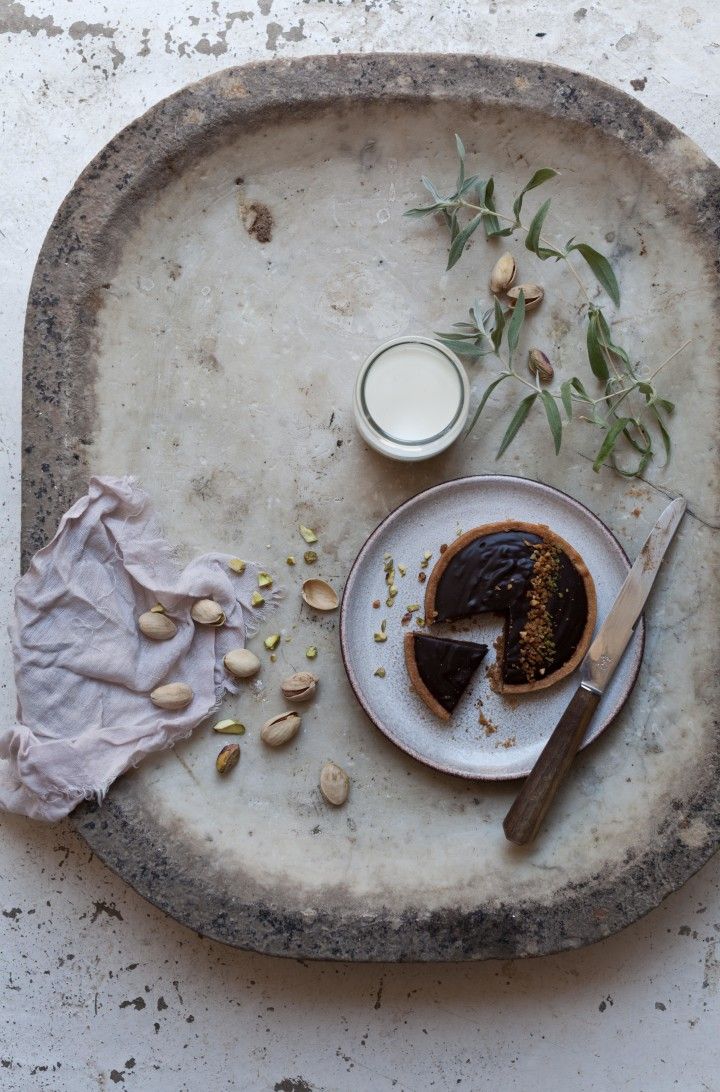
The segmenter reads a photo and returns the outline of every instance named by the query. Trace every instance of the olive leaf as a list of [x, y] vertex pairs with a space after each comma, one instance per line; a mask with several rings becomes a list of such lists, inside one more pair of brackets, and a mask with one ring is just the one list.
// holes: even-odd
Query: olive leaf
[[468, 241], [481, 222], [483, 218], [482, 214], [478, 214], [461, 230], [460, 230], [452, 241], [448, 256], [447, 270], [451, 269], [457, 262], [461, 256]]
[[599, 380], [605, 381], [609, 379], [609, 368], [599, 339], [597, 311], [591, 309], [589, 313], [586, 337], [588, 359], [593, 373]]
[[521, 288], [510, 321], [508, 325], [507, 340], [510, 358], [511, 359], [517, 347], [521, 330], [525, 317], [525, 301], [524, 292]]
[[620, 305], [620, 292], [618, 283], [611, 265], [606, 257], [586, 243], [574, 243], [566, 249], [566, 252], [578, 251], [585, 260], [598, 281], [610, 297], [616, 307]]
[[474, 428], [490, 396], [493, 392], [505, 379], [509, 378], [511, 373], [507, 372], [502, 374], [491, 382], [486, 389], [483, 394], [480, 402], [465, 433], [466, 438]]
[[494, 328], [491, 335], [491, 338], [496, 354], [501, 344], [506, 322], [505, 315], [497, 297], [495, 297], [494, 306]]
[[514, 439], [522, 425], [525, 421], [537, 397], [537, 393], [533, 393], [524, 398], [520, 403], [505, 433], [495, 459], [499, 459], [502, 456]]
[[550, 168], [541, 168], [535, 172], [530, 180], [513, 203], [513, 212], [516, 223], [519, 227], [520, 221], [520, 216], [525, 195], [542, 184], [556, 176], [558, 172]]
[[572, 379], [563, 382], [560, 389], [561, 397], [566, 414], [568, 422], [572, 420], [573, 413], [572, 400]]
[[459, 169], [457, 183], [457, 191], [459, 192], [462, 188], [465, 178], [465, 147], [460, 137], [456, 132], [455, 138], [459, 164]]
[[621, 417], [614, 421], [612, 425], [609, 427], [593, 462], [593, 470], [598, 473], [600, 468], [606, 459], [612, 452], [618, 440], [631, 422], [629, 418]]
[[502, 227], [499, 218], [495, 215], [496, 209], [494, 201], [494, 180], [492, 177], [485, 183], [478, 185], [477, 194], [478, 203], [491, 211], [484, 214], [484, 222], [485, 232], [488, 239], [495, 237], [505, 237], [511, 235], [514, 230], [512, 226]]
[[560, 414], [555, 399], [549, 391], [545, 390], [540, 392], [553, 439], [555, 448], [556, 455], [559, 454], [562, 440], [562, 424]]

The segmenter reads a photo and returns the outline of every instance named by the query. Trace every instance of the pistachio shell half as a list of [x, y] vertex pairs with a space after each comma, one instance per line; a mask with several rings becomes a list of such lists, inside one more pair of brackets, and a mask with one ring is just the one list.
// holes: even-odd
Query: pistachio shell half
[[505, 253], [498, 260], [492, 270], [490, 280], [490, 289], [492, 293], [496, 295], [506, 293], [514, 281], [517, 271], [517, 266], [515, 260], [511, 254]]
[[227, 671], [234, 676], [241, 679], [248, 678], [256, 674], [260, 669], [261, 664], [259, 659], [254, 653], [247, 649], [241, 648], [231, 650], [225, 656], [223, 662]]
[[225, 615], [222, 609], [218, 603], [210, 599], [202, 599], [195, 602], [191, 610], [191, 616], [194, 621], [199, 624], [220, 626], [225, 623]]
[[327, 582], [318, 578], [311, 578], [303, 582], [302, 589], [302, 597], [306, 604], [315, 610], [324, 611], [331, 611], [336, 609], [339, 602], [337, 594]]
[[163, 613], [148, 611], [141, 615], [138, 619], [138, 627], [145, 636], [153, 640], [161, 641], [170, 639], [176, 635], [177, 631], [177, 626], [173, 620]]
[[348, 798], [350, 783], [349, 777], [345, 771], [334, 762], [328, 761], [323, 765], [320, 775], [320, 791], [327, 802], [335, 806], [341, 806]]
[[173, 683], [163, 685], [152, 691], [150, 697], [152, 702], [160, 708], [171, 711], [183, 709], [190, 704], [194, 696], [192, 688], [188, 685], [183, 683]]
[[538, 306], [544, 297], [544, 289], [540, 285], [528, 283], [514, 286], [508, 290], [507, 296], [511, 309], [515, 307], [521, 290], [524, 294], [526, 312]]
[[311, 672], [305, 671], [301, 671], [294, 674], [282, 682], [281, 687], [283, 695], [288, 701], [299, 703], [308, 701], [314, 696], [318, 679]]
[[263, 725], [260, 733], [262, 741], [268, 746], [277, 747], [289, 742], [298, 732], [301, 722], [301, 717], [297, 712], [287, 711], [271, 718]]

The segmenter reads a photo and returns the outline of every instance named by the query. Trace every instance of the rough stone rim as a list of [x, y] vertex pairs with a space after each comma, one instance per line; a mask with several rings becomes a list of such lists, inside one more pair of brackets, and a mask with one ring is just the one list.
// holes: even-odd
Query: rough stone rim
[[[550, 65], [470, 55], [412, 54], [368, 54], [278, 60], [228, 69], [187, 87], [157, 104], [113, 139], [87, 167], [60, 208], [43, 245], [32, 281], [25, 328], [23, 415], [23, 562], [53, 535], [60, 516], [86, 487], [94, 412], [92, 350], [104, 276], [113, 269], [115, 232], [146, 194], [162, 185], [200, 148], [212, 148], [223, 133], [269, 120], [279, 109], [311, 112], [344, 98], [359, 101], [483, 101], [536, 111], [552, 117], [593, 125], [625, 145], [665, 180], [675, 199], [689, 211], [693, 227], [717, 261], [720, 232], [720, 170], [680, 130], [623, 92], [588, 76]], [[701, 867], [720, 845], [720, 751], [705, 762], [706, 778], [690, 801], [675, 801], [652, 849], [623, 863], [614, 871], [562, 889], [552, 905], [496, 905], [470, 911], [449, 907], [431, 914], [408, 907], [402, 914], [378, 913], [369, 919], [344, 907], [339, 891], [335, 909], [309, 915], [280, 902], [276, 893], [258, 891], [242, 902], [233, 891], [193, 887], [188, 876], [206, 876], [207, 865], [187, 852], [177, 861], [157, 843], [146, 843], [137, 806], [133, 814], [122, 809], [123, 781], [114, 788], [98, 813], [85, 804], [74, 813], [74, 824], [98, 855], [144, 896], [192, 928], [218, 940], [274, 954], [308, 958], [367, 960], [460, 960], [548, 953], [591, 943], [639, 919]], [[684, 841], [681, 834], [695, 821], [695, 837]], [[689, 153], [680, 164], [678, 146]]]

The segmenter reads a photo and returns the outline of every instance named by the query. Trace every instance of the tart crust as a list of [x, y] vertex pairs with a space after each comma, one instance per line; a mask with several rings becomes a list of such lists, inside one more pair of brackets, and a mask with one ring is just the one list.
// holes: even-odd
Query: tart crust
[[406, 665], [411, 681], [412, 688], [435, 716], [447, 722], [451, 719], [451, 715], [437, 700], [422, 680], [417, 665], [415, 653], [415, 630], [404, 634], [404, 648]]
[[554, 685], [575, 671], [589, 647], [595, 627], [597, 615], [597, 600], [593, 579], [580, 554], [568, 543], [546, 525], [509, 520], [476, 527], [460, 536], [443, 552], [433, 568], [427, 583], [424, 604], [426, 624], [431, 625], [436, 617], [435, 602], [438, 585], [447, 566], [452, 558], [475, 539], [500, 532], [517, 531], [534, 534], [558, 548], [567, 556], [582, 579], [585, 588], [588, 609], [585, 625], [577, 646], [570, 659], [553, 672], [539, 679], [520, 684], [506, 684], [502, 680], [500, 671], [496, 672], [497, 678], [493, 678], [494, 688], [504, 694], [516, 694], [533, 692]]

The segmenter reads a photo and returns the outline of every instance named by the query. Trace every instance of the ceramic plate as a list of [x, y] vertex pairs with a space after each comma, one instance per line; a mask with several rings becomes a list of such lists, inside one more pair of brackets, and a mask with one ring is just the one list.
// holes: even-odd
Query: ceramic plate
[[[417, 580], [424, 551], [432, 551], [431, 570], [442, 543], [450, 543], [457, 534], [483, 524], [513, 519], [546, 524], [577, 549], [590, 569], [597, 590], [599, 622], [605, 618], [631, 565], [611, 531], [586, 507], [557, 489], [521, 477], [477, 476], [446, 482], [416, 495], [391, 513], [373, 532], [360, 551], [346, 585], [341, 610], [341, 641], [346, 671], [358, 699], [373, 723], [403, 750], [428, 765], [459, 776], [496, 780], [527, 775], [578, 684], [577, 673], [545, 691], [505, 698], [492, 692], [484, 668], [494, 661], [493, 642], [503, 628], [500, 616], [488, 614], [471, 621], [438, 626], [434, 632], [487, 643], [491, 651], [465, 692], [449, 723], [441, 723], [409, 688], [402, 638], [410, 627], [400, 624], [408, 604], [423, 603], [424, 587]], [[608, 727], [621, 708], [635, 683], [642, 657], [644, 630], [642, 620], [583, 740], [584, 747]], [[399, 593], [394, 607], [387, 609], [383, 567], [385, 553], [408, 568], [406, 577], [396, 576]], [[387, 642], [377, 644], [372, 637], [386, 619]], [[378, 666], [385, 668], [385, 678], [374, 675]], [[371, 605], [379, 598], [383, 606], [378, 610]]]

